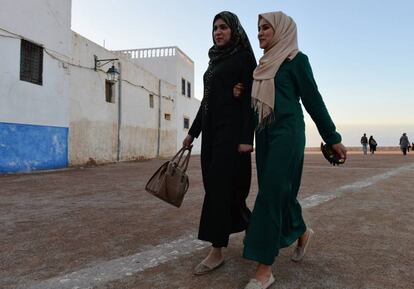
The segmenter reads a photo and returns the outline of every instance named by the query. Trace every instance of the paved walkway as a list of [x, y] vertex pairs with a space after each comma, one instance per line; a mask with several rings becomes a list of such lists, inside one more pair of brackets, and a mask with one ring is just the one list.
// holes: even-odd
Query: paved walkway
[[[0, 176], [0, 288], [55, 289], [78, 288], [116, 289], [175, 288], [242, 288], [254, 270], [255, 264], [241, 258], [243, 233], [234, 235], [226, 252], [226, 265], [208, 276], [194, 277], [191, 269], [208, 253], [208, 245], [195, 239], [203, 194], [198, 157], [192, 157], [189, 169], [191, 186], [183, 205], [180, 210], [163, 203], [143, 190], [146, 180], [164, 160], [125, 163], [89, 168], [23, 175]], [[391, 154], [370, 156], [352, 154], [344, 167], [331, 167], [317, 154], [307, 154], [300, 195], [306, 221], [317, 233], [308, 255], [301, 264], [292, 263], [288, 257], [293, 248], [283, 250], [274, 267], [277, 283], [271, 288], [413, 288], [414, 278], [414, 225], [410, 222], [414, 216], [414, 155]], [[255, 177], [248, 203], [252, 207], [257, 189]]]

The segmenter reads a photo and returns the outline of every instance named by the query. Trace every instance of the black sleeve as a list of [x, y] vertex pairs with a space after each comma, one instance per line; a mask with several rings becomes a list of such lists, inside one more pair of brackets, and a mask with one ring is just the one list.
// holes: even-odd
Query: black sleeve
[[202, 127], [202, 105], [200, 105], [200, 107], [196, 116], [194, 120], [188, 133], [190, 135], [194, 138], [198, 138], [199, 134], [200, 135]]
[[241, 82], [243, 83], [244, 89], [243, 93], [241, 97], [242, 105], [241, 103], [242, 114], [241, 133], [240, 135], [239, 144], [253, 144], [254, 128], [253, 114], [253, 110], [251, 106], [251, 93], [253, 78], [253, 72], [256, 67], [256, 61], [253, 55], [249, 52], [244, 52], [242, 59], [241, 68]]

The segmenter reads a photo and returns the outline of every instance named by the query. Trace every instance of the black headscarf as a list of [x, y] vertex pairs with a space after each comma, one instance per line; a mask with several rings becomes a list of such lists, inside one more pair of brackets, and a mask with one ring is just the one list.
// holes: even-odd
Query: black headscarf
[[[213, 28], [216, 20], [220, 18], [230, 27], [231, 31], [231, 38], [229, 44], [224, 47], [218, 48], [215, 43], [210, 49], [208, 54], [210, 59], [208, 67], [204, 75], [204, 91], [203, 98], [201, 103], [202, 109], [202, 122], [203, 126], [207, 124], [208, 120], [209, 103], [209, 99], [211, 90], [211, 83], [213, 76], [213, 68], [216, 63], [243, 50], [248, 51], [254, 58], [254, 53], [251, 47], [248, 37], [240, 23], [238, 18], [235, 14], [228, 11], [223, 11], [218, 14], [214, 17], [213, 24]], [[214, 43], [214, 27], [212, 34]]]
[[[229, 44], [222, 48], [218, 48], [215, 43], [210, 49], [209, 52], [210, 64], [212, 64], [223, 59], [235, 54], [239, 51], [244, 50], [249, 51], [253, 56], [254, 54], [246, 33], [241, 25], [239, 20], [237, 16], [233, 13], [228, 11], [224, 11], [217, 14], [214, 18], [213, 23], [213, 27], [214, 23], [217, 19], [221, 19], [230, 27], [231, 33], [231, 38]], [[213, 37], [213, 43], [214, 41], [214, 28], [212, 33]]]

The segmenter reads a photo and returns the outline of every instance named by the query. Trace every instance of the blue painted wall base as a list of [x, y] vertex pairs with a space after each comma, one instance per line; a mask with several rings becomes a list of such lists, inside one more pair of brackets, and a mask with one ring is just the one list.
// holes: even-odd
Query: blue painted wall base
[[0, 122], [0, 173], [5, 173], [28, 172], [35, 170], [39, 170], [63, 168], [68, 166], [68, 128], [64, 127], [59, 127], [19, 124], [6, 123]]

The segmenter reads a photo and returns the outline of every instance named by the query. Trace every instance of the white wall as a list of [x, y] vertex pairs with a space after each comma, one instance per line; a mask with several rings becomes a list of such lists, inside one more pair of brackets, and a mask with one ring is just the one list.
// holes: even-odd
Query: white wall
[[[194, 77], [194, 62], [178, 48], [174, 47], [175, 53], [169, 56], [159, 56], [141, 57], [138, 55], [130, 55], [131, 59], [138, 64], [157, 76], [170, 82], [175, 84], [177, 86], [175, 104], [176, 106], [177, 148], [181, 147], [182, 141], [188, 133], [188, 129], [184, 129], [184, 116], [190, 118], [190, 127], [194, 120], [201, 102], [194, 97], [195, 88]], [[191, 99], [181, 93], [181, 82], [182, 78], [191, 83]], [[199, 153], [201, 149], [201, 138], [194, 140], [193, 153]], [[131, 53], [139, 53], [139, 50], [135, 51], [132, 50]], [[154, 53], [157, 49], [153, 49]], [[187, 90], [187, 83], [186, 85], [186, 92]]]
[[[0, 67], [0, 122], [31, 124], [68, 127], [68, 113], [69, 81], [68, 69], [63, 66], [62, 62], [58, 61], [46, 53], [46, 51], [63, 59], [69, 59], [71, 52], [71, 32], [70, 28], [71, 8], [71, 1], [63, 0], [48, 1], [44, 0], [33, 0], [29, 1], [18, 0], [14, 1], [1, 1], [0, 10], [0, 34], [10, 36], [6, 37], [0, 36], [0, 56], [2, 60]], [[20, 49], [21, 41], [18, 37], [22, 37], [44, 47], [43, 64], [43, 85], [38, 85], [20, 80]]]
[[[150, 72], [158, 77], [176, 85], [177, 73], [177, 64], [178, 66], [177, 58], [176, 54], [171, 56], [156, 57], [140, 58], [132, 58], [131, 60], [138, 64]], [[177, 90], [179, 88], [177, 85]]]
[[[113, 53], [73, 32], [73, 61], [77, 66], [71, 66], [70, 128], [70, 140], [69, 155], [71, 164], [82, 164], [92, 158], [99, 162], [117, 161], [118, 147], [118, 127], [119, 85], [121, 85], [121, 99], [120, 160], [130, 160], [144, 158], [152, 158], [157, 156], [158, 131], [159, 79], [129, 60]], [[161, 105], [162, 111], [160, 156], [170, 156], [176, 151], [175, 106], [174, 101], [176, 86], [162, 80], [161, 85], [162, 101]], [[108, 103], [105, 99], [105, 87], [106, 71], [111, 64], [103, 66], [101, 71], [93, 71], [94, 61], [93, 55], [97, 55], [99, 59], [120, 58], [115, 64], [120, 67], [122, 80], [115, 85], [116, 96], [115, 103]], [[154, 94], [154, 108], [149, 107], [149, 94]], [[164, 120], [164, 113], [168, 113], [172, 116], [170, 121]]]
[[100, 71], [96, 72], [93, 70], [94, 64], [94, 60], [93, 55], [95, 54], [102, 58], [110, 58], [112, 55], [103, 49], [74, 32], [73, 37], [73, 63], [80, 67], [71, 66], [71, 80], [70, 104], [69, 155], [69, 160], [72, 165], [85, 163], [90, 157], [100, 162], [105, 162], [116, 161], [117, 157], [117, 105], [105, 102], [105, 84], [106, 74]]
[[[187, 136], [189, 129], [184, 129], [184, 116], [190, 118], [190, 127], [193, 122], [198, 111], [200, 105], [200, 101], [193, 96], [195, 96], [194, 69], [194, 63], [188, 59], [184, 54], [178, 53], [176, 57], [177, 59], [177, 70], [176, 74], [177, 92], [177, 146], [182, 146], [182, 140]], [[194, 139], [192, 153], [200, 153], [201, 149], [201, 137]], [[186, 95], [182, 95], [181, 86], [181, 81], [183, 77], [186, 81]], [[191, 98], [188, 98], [187, 87], [187, 82], [191, 82]]]
[[71, 46], [68, 42], [71, 38], [71, 0], [17, 0], [9, 1], [2, 0], [0, 3], [0, 28], [8, 30], [14, 33], [22, 35], [29, 40], [44, 44], [50, 49], [58, 52], [69, 57]]
[[[122, 127], [121, 131], [122, 141], [122, 148], [121, 150], [123, 159], [133, 159], [141, 157], [157, 157], [158, 133], [159, 113], [161, 113], [161, 122], [160, 129], [161, 133], [159, 154], [162, 156], [170, 156], [174, 154], [176, 150], [175, 139], [176, 139], [175, 114], [175, 103], [174, 103], [176, 87], [168, 82], [161, 80], [127, 59], [123, 59], [122, 64]], [[149, 104], [149, 96], [151, 93], [154, 98], [154, 106], [152, 109]], [[161, 112], [159, 112], [160, 99], [159, 94], [161, 88]], [[165, 120], [165, 114], [170, 114], [170, 120]], [[145, 89], [136, 86], [144, 86]]]

